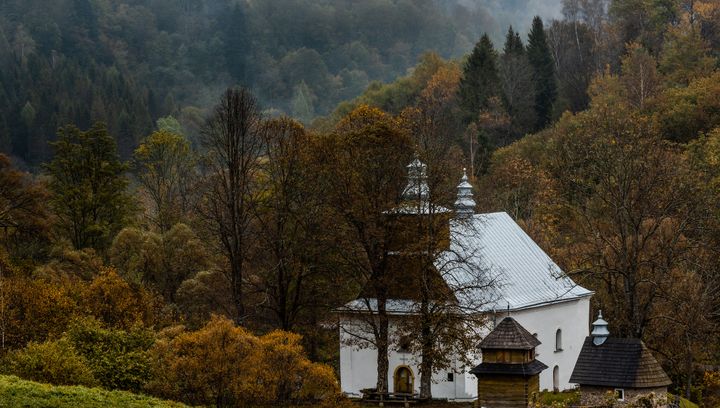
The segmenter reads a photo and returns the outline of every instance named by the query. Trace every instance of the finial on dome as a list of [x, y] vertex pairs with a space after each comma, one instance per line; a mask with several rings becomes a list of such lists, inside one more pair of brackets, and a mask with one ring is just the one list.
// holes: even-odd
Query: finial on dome
[[457, 198], [455, 202], [455, 213], [458, 218], [468, 218], [473, 216], [476, 203], [473, 198], [472, 187], [468, 180], [466, 169], [463, 167], [463, 175], [460, 183], [457, 187]]

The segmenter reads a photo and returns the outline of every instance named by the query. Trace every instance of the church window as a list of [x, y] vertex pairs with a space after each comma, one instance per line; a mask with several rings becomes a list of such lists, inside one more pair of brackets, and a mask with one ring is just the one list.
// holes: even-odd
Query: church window
[[452, 372], [448, 372], [447, 375], [447, 381], [449, 382], [453, 382], [454, 380], [454, 373]]
[[399, 340], [398, 345], [398, 352], [401, 353], [410, 353], [411, 340], [409, 336], [404, 336]]
[[557, 329], [556, 333], [555, 346], [555, 351], [562, 351], [562, 331], [561, 329]]
[[624, 401], [625, 399], [624, 393], [624, 389], [615, 389], [615, 396], [618, 401]]

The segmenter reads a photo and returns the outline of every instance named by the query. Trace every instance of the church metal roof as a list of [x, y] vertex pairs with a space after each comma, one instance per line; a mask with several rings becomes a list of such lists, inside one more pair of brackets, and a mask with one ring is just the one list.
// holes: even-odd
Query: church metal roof
[[[470, 217], [451, 220], [451, 242], [449, 250], [440, 255], [436, 263], [439, 271], [462, 305], [481, 311], [493, 311], [518, 310], [548, 304], [573, 300], [589, 296], [593, 293], [572, 281], [559, 267], [522, 229], [506, 212], [476, 214]], [[387, 311], [394, 314], [412, 313], [416, 307], [413, 301], [394, 301]], [[341, 310], [360, 312], [368, 310], [368, 304], [372, 305], [371, 310], [375, 311], [375, 300], [368, 303], [363, 299], [357, 299], [348, 303]], [[471, 288], [479, 275], [485, 276], [475, 289]]]
[[445, 277], [451, 281], [456, 280], [459, 284], [481, 270], [494, 281], [491, 295], [483, 294], [487, 298], [483, 308], [487, 310], [518, 310], [543, 304], [562, 302], [589, 296], [593, 293], [572, 281], [559, 267], [521, 228], [506, 212], [476, 214], [466, 219], [455, 219], [451, 221], [451, 241], [450, 250], [443, 254], [441, 262], [456, 265]]

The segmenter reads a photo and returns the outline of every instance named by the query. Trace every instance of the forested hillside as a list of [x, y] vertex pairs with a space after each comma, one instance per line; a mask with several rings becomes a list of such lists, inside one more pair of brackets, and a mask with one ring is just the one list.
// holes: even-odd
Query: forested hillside
[[51, 157], [48, 145], [58, 127], [72, 122], [84, 128], [97, 121], [104, 121], [119, 144], [121, 156], [126, 158], [161, 116], [174, 115], [193, 137], [204, 114], [225, 87], [237, 84], [254, 89], [264, 109], [274, 114], [286, 113], [305, 121], [328, 112], [339, 102], [359, 95], [371, 81], [391, 81], [414, 65], [422, 52], [433, 49], [444, 57], [459, 57], [471, 48], [482, 28], [500, 34], [503, 26], [525, 7], [547, 16], [558, 13], [559, 7], [523, 1], [508, 2], [416, 1], [382, 0], [357, 2], [348, 0], [330, 1], [289, 0], [285, 1], [206, 0], [194, 1], [138, 0], [107, 1], [101, 0], [6, 0], [0, 6], [0, 149], [35, 166]]
[[[563, 0], [556, 10], [536, 8], [557, 18], [518, 14], [522, 8], [542, 7], [541, 1], [414, 1], [190, 1], [14, 0], [0, 6], [0, 373], [42, 382], [126, 390], [199, 406], [347, 406], [337, 383], [338, 319], [335, 310], [353, 300], [378, 302], [366, 336], [356, 343], [380, 349], [376, 388], [388, 391], [388, 371], [381, 368], [386, 351], [403, 347], [423, 357], [423, 395], [431, 398], [430, 375], [450, 368], [450, 355], [474, 355], [478, 341], [466, 329], [489, 317], [473, 309], [464, 315], [454, 307], [459, 295], [453, 289], [434, 291], [438, 244], [446, 241], [423, 200], [453, 209], [464, 167], [473, 186], [478, 212], [507, 211], [574, 281], [594, 292], [591, 308], [602, 310], [613, 336], [642, 338], [672, 379], [671, 390], [709, 408], [720, 402], [720, 124], [720, 4], [713, 0]], [[389, 335], [388, 288], [396, 284], [426, 305], [396, 336]], [[391, 261], [397, 242], [406, 243], [428, 267], [418, 267], [410, 287]], [[405, 190], [408, 163], [415, 158], [427, 164], [428, 188], [409, 198]], [[389, 215], [416, 203], [424, 215], [399, 226]]]

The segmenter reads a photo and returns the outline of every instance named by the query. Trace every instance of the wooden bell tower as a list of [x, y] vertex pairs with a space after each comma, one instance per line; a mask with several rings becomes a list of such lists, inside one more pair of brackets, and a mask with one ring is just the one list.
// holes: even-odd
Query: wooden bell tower
[[511, 317], [505, 317], [485, 338], [480, 344], [482, 355], [482, 363], [470, 371], [478, 378], [478, 407], [495, 408], [527, 408], [532, 394], [539, 392], [539, 374], [548, 366], [535, 359], [535, 347], [542, 343]]

